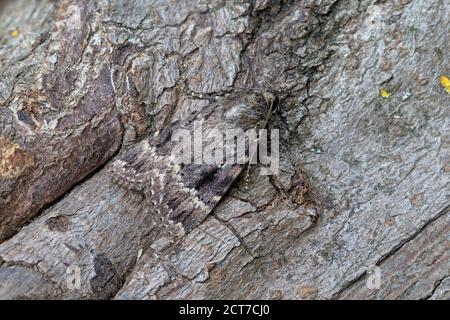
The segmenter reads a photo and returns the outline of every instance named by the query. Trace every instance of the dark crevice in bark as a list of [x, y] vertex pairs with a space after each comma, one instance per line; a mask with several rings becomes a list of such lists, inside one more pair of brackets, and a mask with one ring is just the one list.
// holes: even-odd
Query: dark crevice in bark
[[[401, 226], [389, 225], [389, 230], [385, 233], [378, 230], [376, 234], [361, 237], [363, 246], [353, 249], [351, 241], [342, 245], [336, 240], [343, 240], [337, 237], [331, 239], [337, 248], [336, 257], [328, 266], [329, 259], [313, 265], [311, 256], [321, 256], [320, 250], [309, 244], [309, 239], [317, 240], [317, 248], [321, 243], [321, 239], [325, 239], [337, 229], [340, 235], [356, 230], [356, 235], [348, 235], [352, 237], [360, 236], [358, 232], [366, 232], [370, 228], [365, 224], [364, 215], [358, 217], [356, 207], [368, 205], [368, 214], [376, 213], [374, 218], [383, 223], [382, 210], [378, 205], [376, 197], [369, 194], [372, 190], [362, 180], [358, 187], [352, 183], [354, 178], [367, 177], [368, 171], [362, 166], [348, 166], [354, 176], [348, 176], [342, 166], [340, 148], [347, 148], [346, 144], [356, 142], [363, 138], [369, 143], [385, 136], [386, 132], [371, 132], [365, 127], [346, 125], [361, 115], [371, 116], [367, 95], [373, 95], [368, 91], [373, 91], [372, 85], [396, 86], [398, 81], [403, 81], [404, 86], [414, 87], [415, 83], [409, 83], [409, 79], [402, 79], [401, 74], [408, 74], [411, 68], [403, 67], [407, 62], [398, 62], [395, 57], [407, 59], [403, 54], [409, 50], [407, 28], [415, 28], [413, 40], [424, 42], [443, 47], [441, 51], [446, 52], [445, 43], [432, 36], [435, 30], [427, 27], [436, 22], [423, 19], [420, 14], [415, 20], [408, 16], [424, 7], [418, 1], [393, 3], [386, 1], [359, 1], [339, 0], [311, 1], [281, 0], [258, 1], [251, 0], [245, 1], [248, 5], [247, 9], [238, 2], [236, 7], [232, 4], [220, 3], [221, 8], [209, 9], [196, 10], [197, 4], [193, 0], [190, 8], [179, 6], [183, 19], [171, 20], [176, 15], [172, 9], [178, 5], [175, 1], [169, 0], [156, 3], [155, 10], [136, 15], [133, 9], [145, 10], [149, 8], [132, 8], [136, 3], [109, 2], [118, 15], [109, 14], [107, 9], [101, 8], [94, 20], [100, 25], [93, 30], [96, 23], [90, 22], [86, 39], [80, 42], [81, 53], [74, 63], [69, 63], [71, 52], [60, 51], [58, 59], [69, 59], [68, 65], [80, 79], [87, 73], [94, 72], [100, 62], [106, 61], [121, 74], [116, 84], [120, 92], [113, 95], [116, 99], [116, 111], [123, 117], [121, 126], [131, 126], [130, 130], [122, 133], [121, 141], [114, 139], [119, 146], [110, 150], [101, 163], [97, 162], [77, 177], [66, 178], [69, 183], [59, 190], [62, 194], [55, 199], [45, 198], [35, 209], [35, 215], [25, 223], [29, 227], [42, 214], [52, 215], [60, 206], [53, 207], [61, 201], [68, 202], [73, 201], [75, 197], [68, 195], [76, 188], [83, 186], [73, 194], [79, 196], [81, 191], [91, 191], [92, 186], [87, 181], [96, 181], [94, 175], [102, 171], [108, 163], [137, 142], [147, 138], [162, 127], [167, 125], [179, 109], [200, 108], [204, 100], [213, 101], [215, 97], [233, 94], [245, 96], [249, 92], [244, 89], [264, 91], [272, 91], [278, 96], [279, 102], [274, 125], [283, 131], [281, 152], [291, 166], [305, 165], [305, 174], [311, 175], [311, 186], [314, 196], [321, 205], [325, 216], [328, 210], [335, 210], [332, 218], [324, 220], [325, 228], [308, 228], [301, 233], [302, 247], [306, 256], [302, 261], [293, 259], [301, 266], [302, 270], [296, 272], [295, 276], [304, 276], [306, 282], [311, 279], [312, 285], [319, 284], [321, 295], [339, 298], [346, 294], [348, 289], [353, 290], [352, 286], [363, 280], [366, 273], [359, 269], [358, 261], [364, 260], [368, 261], [378, 257], [378, 264], [385, 263], [389, 265], [392, 260], [411, 248], [406, 244], [417, 245], [415, 240], [426, 228], [433, 229], [430, 225], [448, 212], [449, 207], [442, 203], [442, 195], [433, 195], [429, 193], [424, 198], [426, 211], [409, 212], [404, 214]], [[290, 246], [297, 246], [300, 242], [283, 239], [281, 244], [275, 241], [276, 250], [258, 255], [258, 251], [253, 248], [253, 238], [262, 236], [258, 240], [265, 241], [265, 237], [284, 237], [284, 230], [266, 230], [274, 225], [250, 232], [251, 237], [238, 235], [241, 221], [232, 219], [223, 221], [218, 218], [227, 216], [213, 213], [212, 216], [225, 225], [238, 239], [241, 245], [234, 241], [235, 246], [219, 264], [226, 273], [232, 259], [254, 259], [245, 263], [244, 270], [236, 270], [237, 274], [247, 281], [246, 286], [257, 276], [253, 276], [253, 261], [265, 257], [264, 263], [277, 254], [279, 249], [283, 252]], [[111, 264], [106, 259], [100, 259], [97, 264], [102, 276], [93, 282], [97, 292], [85, 291], [85, 295], [107, 298], [115, 297], [127, 278], [132, 278], [131, 272], [141, 271], [135, 255], [136, 249], [142, 248], [144, 252], [151, 250], [147, 242], [143, 247], [141, 243], [129, 246], [128, 254], [122, 252], [109, 256]], [[374, 146], [373, 154], [387, 155], [388, 159], [375, 159], [368, 157], [364, 148], [355, 143], [354, 149], [349, 151], [368, 161], [363, 164], [373, 166], [374, 170], [386, 166], [393, 167], [392, 172], [401, 171], [412, 158], [427, 161], [426, 155], [418, 156], [419, 152], [402, 154], [404, 161], [396, 167], [396, 163], [389, 153], [388, 146], [380, 147]], [[215, 43], [223, 44], [225, 61], [229, 61], [232, 65], [229, 70], [220, 63], [211, 64], [212, 70], [197, 68], [186, 68], [185, 64], [206, 63], [201, 59], [211, 59], [209, 55], [202, 56], [202, 50], [213, 50]], [[427, 50], [426, 45], [422, 44], [413, 51], [423, 61], [410, 61], [412, 67], [428, 78], [425, 69], [446, 72], [448, 68], [447, 63], [438, 61], [430, 52], [424, 51], [431, 62], [426, 64], [418, 49]], [[55, 43], [61, 38], [57, 33], [63, 32], [57, 28], [53, 28], [36, 42], [29, 55], [20, 55], [7, 63], [22, 62], [36, 54], [39, 64], [40, 54], [47, 55], [49, 51], [39, 46], [46, 43], [46, 37], [51, 36]], [[52, 19], [60, 21], [62, 26], [66, 21], [68, 25], [76, 24], [77, 11], [65, 11], [66, 5], [74, 4], [73, 10], [83, 2], [63, 1], [57, 12], [47, 18], [45, 23], [53, 24]], [[15, 98], [21, 98], [21, 86], [31, 86], [27, 81], [28, 74], [18, 74], [16, 81], [11, 81], [12, 89], [3, 90], [8, 99], [0, 105], [5, 106], [5, 110], [11, 107]], [[52, 240], [52, 234], [39, 243], [39, 231], [37, 231], [38, 241], [34, 243], [31, 237], [19, 244], [14, 239], [7, 245], [23, 247], [7, 257], [10, 261], [26, 259], [27, 241], [40, 249], [40, 244]], [[99, 176], [103, 179], [101, 183], [109, 188], [97, 193], [104, 197], [106, 204], [118, 209], [117, 214], [130, 211], [122, 210], [120, 200], [108, 198], [108, 192], [122, 191], [109, 184], [109, 177], [102, 172]], [[193, 280], [178, 274], [171, 274], [171, 279], [161, 287], [169, 288], [161, 293], [161, 297], [173, 295], [178, 285], [177, 281], [183, 282], [182, 286], [192, 287]], [[352, 275], [330, 284], [323, 280], [334, 272], [333, 268], [344, 264], [341, 258], [354, 265], [348, 268]], [[117, 217], [111, 214], [112, 217], [105, 215], [98, 219], [88, 220], [95, 236], [90, 239], [89, 246], [103, 245], [97, 229], [104, 222]], [[377, 79], [378, 75], [374, 70], [382, 73], [386, 71], [382, 66], [380, 70], [376, 69], [378, 58], [377, 53], [385, 58], [387, 62], [392, 63], [392, 75], [396, 71], [395, 77]], [[153, 239], [154, 233], [136, 222], [130, 231], [132, 239]], [[213, 37], [216, 42], [210, 47], [211, 43], [196, 40], [197, 31], [204, 31], [207, 26], [214, 30], [219, 25], [219, 34]], [[380, 184], [380, 193], [385, 191], [386, 211], [391, 207], [394, 218], [404, 212], [395, 211], [398, 207], [390, 206], [399, 199], [392, 195], [384, 184]], [[417, 165], [399, 180], [407, 184], [409, 179], [419, 180], [427, 173]], [[427, 299], [433, 296], [441, 285], [443, 287], [444, 276], [433, 285], [427, 282], [426, 292], [419, 294]], [[428, 94], [420, 94], [420, 102], [430, 97], [429, 105], [438, 100], [432, 87], [423, 87], [428, 90]], [[81, 88], [76, 88], [68, 96], [77, 99], [79, 94], [88, 89], [90, 83], [88, 79]], [[365, 86], [356, 83], [352, 89], [353, 79], [363, 79], [366, 75], [376, 79]], [[342, 130], [340, 139], [336, 139], [337, 147], [324, 137], [334, 135], [333, 129]], [[316, 145], [319, 149], [324, 146], [322, 159], [302, 152], [310, 152]], [[172, 55], [176, 56], [176, 67], [163, 70]], [[351, 208], [348, 218], [332, 220], [342, 207], [345, 216]], [[142, 43], [143, 45], [129, 50], [120, 48], [122, 42], [128, 45]], [[400, 184], [396, 186], [402, 194], [406, 194], [421, 183], [420, 182], [406, 190]], [[269, 201], [267, 205], [260, 206], [255, 211], [263, 215], [273, 201]], [[124, 61], [112, 61], [104, 58], [112, 55], [120, 57], [123, 50]], [[342, 198], [349, 201], [349, 207], [338, 204], [341, 193], [346, 193]], [[352, 192], [356, 191], [371, 196], [363, 201]], [[443, 134], [435, 126], [433, 136], [425, 137], [430, 140]], [[179, 39], [182, 47], [184, 47], [184, 41], [198, 47], [186, 46], [187, 50], [177, 49]], [[117, 224], [113, 233], [123, 225], [127, 228], [128, 220], [124, 219]], [[95, 194], [95, 190], [80, 201], [90, 205], [90, 197]], [[227, 19], [229, 14], [233, 15], [230, 25], [224, 26], [220, 24]], [[114, 242], [104, 251], [117, 250], [118, 242]], [[318, 270], [328, 268], [321, 276], [309, 276]], [[443, 166], [444, 173], [439, 178], [447, 172], [448, 164], [442, 161], [435, 166]], [[255, 289], [248, 296], [264, 295], [261, 290]], [[352, 97], [354, 103], [349, 103], [342, 97], [345, 93]], [[222, 77], [226, 80], [212, 81], [208, 84], [210, 75], [214, 77]], [[405, 142], [404, 147], [395, 151], [410, 150], [411, 145]], [[331, 70], [336, 71], [338, 79], [331, 77], [327, 74]], [[17, 268], [34, 269], [34, 265], [21, 266], [19, 261]], [[86, 64], [89, 59], [94, 56], [98, 58], [94, 64]], [[330, 101], [331, 106], [325, 106], [322, 112], [322, 101]], [[269, 278], [274, 281], [274, 286], [279, 284], [277, 275]], [[55, 251], [56, 259], [52, 263], [59, 264], [59, 252]], [[152, 86], [158, 87], [156, 96], [151, 94]], [[224, 41], [229, 38], [233, 40], [233, 45], [228, 46]], [[51, 113], [56, 115], [60, 110], [52, 106]], [[311, 169], [310, 162], [317, 162], [317, 169]], [[239, 258], [229, 255], [239, 249]], [[372, 19], [379, 19], [380, 27], [376, 27]], [[32, 230], [39, 230], [40, 222], [32, 226]], [[160, 75], [174, 77], [166, 82]], [[171, 250], [160, 252], [170, 258]], [[105, 56], [96, 56], [96, 53], [106, 50]], [[199, 71], [200, 78], [195, 81], [195, 70]], [[413, 226], [413, 221], [420, 221], [421, 227]], [[4, 39], [13, 39], [6, 31]], [[6, 75], [6, 80], [14, 80], [14, 76]], [[423, 191], [432, 190], [431, 186], [424, 186]], [[421, 141], [411, 141], [413, 145], [420, 145]], [[198, 94], [188, 91], [190, 85]], [[0, 267], [8, 264], [0, 259]], [[236, 24], [238, 29], [232, 27], [240, 18], [244, 18]], [[99, 6], [93, 1], [93, 11]], [[158, 27], [164, 36], [158, 37]], [[43, 265], [47, 262], [43, 253], [42, 257]], [[366, 136], [358, 131], [368, 130]], [[71, 74], [60, 71], [62, 75], [72, 76]], [[433, 167], [434, 172], [441, 172], [439, 168]], [[0, 0], [0, 9], [6, 2]], [[183, 98], [195, 101], [190, 105], [191, 101], [185, 102]], [[375, 180], [381, 176], [376, 173], [373, 178]], [[129, 194], [119, 193], [120, 197], [125, 197]], [[61, 296], [68, 293], [62, 288]], [[217, 9], [221, 10], [218, 15], [213, 14]], [[160, 48], [164, 56], [158, 57]], [[325, 78], [327, 83], [323, 85], [321, 78]], [[58, 86], [54, 91], [58, 99]], [[366, 108], [366, 112], [360, 112], [359, 108]], [[21, 69], [21, 73], [30, 72], [26, 69]], [[340, 126], [333, 127], [335, 122], [339, 122]], [[215, 67], [221, 70], [215, 75]], [[345, 77], [339, 80], [339, 72]], [[242, 201], [253, 202], [243, 197]], [[427, 30], [427, 34], [421, 34], [422, 30]], [[24, 32], [19, 36], [30, 36]], [[435, 21], [442, 21], [439, 15]], [[442, 153], [435, 158], [442, 159]], [[69, 171], [66, 166], [60, 170]], [[399, 140], [390, 139], [394, 144]], [[291, 34], [289, 30], [295, 30], [295, 34]], [[345, 33], [355, 33], [347, 37]], [[130, 87], [125, 86], [130, 79]], [[329, 228], [334, 230], [328, 232], [324, 230]], [[154, 65], [161, 68], [153, 70]], [[210, 229], [206, 229], [205, 233], [209, 234]], [[18, 239], [27, 231], [19, 234]], [[257, 9], [257, 3], [263, 6]], [[184, 16], [184, 10], [190, 11]], [[201, 287], [194, 295], [202, 291]], [[197, 80], [199, 85], [192, 85]], [[65, 92], [63, 85], [60, 92]], [[431, 117], [434, 122], [438, 117]], [[209, 26], [210, 20], [215, 24]], [[48, 62], [42, 61], [45, 67]], [[0, 90], [3, 83], [0, 79]], [[225, 58], [229, 52], [231, 57]], [[442, 150], [446, 147], [442, 142]], [[178, 294], [186, 294], [187, 290]], [[439, 211], [438, 216], [432, 215]], [[58, 221], [52, 220], [57, 226]], [[299, 266], [291, 265], [292, 269]], [[288, 289], [292, 294], [295, 290]], [[167, 45], [174, 48], [164, 48]], [[326, 114], [328, 108], [332, 111]], [[132, 119], [132, 113], [137, 118]], [[330, 183], [330, 189], [325, 185]], [[107, 207], [103, 212], [109, 212]], [[244, 217], [247, 213], [235, 219]], [[5, 241], [15, 235], [10, 235]], [[177, 242], [172, 247], [177, 248]], [[357, 272], [363, 272], [359, 277]], [[92, 148], [98, 147], [93, 143]], [[247, 86], [252, 88], [238, 88]], [[429, 182], [425, 181], [421, 187]], [[177, 29], [170, 33], [172, 28]], [[347, 282], [343, 279], [352, 279]], [[419, 239], [424, 239], [423, 234]], [[201, 23], [204, 19], [207, 23]], [[194, 31], [188, 31], [192, 27]], [[168, 72], [174, 72], [173, 76]], [[442, 110], [436, 109], [442, 114]], [[444, 206], [444, 210], [438, 210]], [[195, 261], [192, 263], [204, 263]], [[416, 115], [412, 112], [411, 117]], [[443, 185], [441, 180], [439, 186]], [[168, 290], [173, 292], [168, 294]], [[440, 294], [440, 289], [436, 295]], [[106, 45], [111, 51], [107, 50]], [[252, 249], [255, 253], [251, 254]]]
[[437, 215], [427, 221], [413, 234], [398, 245], [395, 247], [389, 252], [382, 257], [376, 264], [380, 264], [392, 256], [410, 242], [412, 241], [418, 236], [427, 228], [433, 223], [446, 214], [448, 214], [450, 210], [450, 205], [448, 205], [442, 209]]
[[447, 279], [449, 276], [450, 275], [445, 275], [445, 276], [435, 281], [433, 288], [429, 294], [419, 300], [429, 300], [436, 292], [439, 288], [443, 281]]
[[[5, 242], [14, 237], [21, 230], [27, 226], [31, 224], [43, 214], [47, 210], [56, 204], [67, 196], [75, 189], [87, 181], [93, 176], [105, 168], [111, 160], [115, 158], [120, 152], [122, 148], [122, 141], [115, 151], [110, 157], [106, 159], [104, 163], [98, 166], [83, 178], [77, 182], [73, 183], [70, 188], [52, 201], [46, 204], [31, 218], [27, 220], [27, 222], [22, 225], [20, 229], [17, 230], [9, 236], [1, 240], [0, 244]], [[123, 139], [123, 132], [122, 134], [121, 142]]]
[[220, 222], [233, 233], [233, 234], [238, 240], [240, 244], [243, 248], [246, 253], [250, 255], [254, 260], [255, 258], [256, 257], [252, 254], [245, 241], [234, 227], [228, 222], [218, 217], [217, 215], [213, 214], [211, 215]]
[[[433, 223], [446, 214], [448, 214], [450, 209], [450, 204], [443, 209], [435, 216], [427, 221], [413, 234], [402, 241], [391, 250], [380, 258], [374, 265], [380, 265], [395, 254], [405, 246], [416, 238]], [[341, 289], [332, 296], [332, 299], [339, 299], [340, 296], [349, 289], [361, 280], [367, 275], [367, 272], [363, 272], [362, 274], [343, 285]]]

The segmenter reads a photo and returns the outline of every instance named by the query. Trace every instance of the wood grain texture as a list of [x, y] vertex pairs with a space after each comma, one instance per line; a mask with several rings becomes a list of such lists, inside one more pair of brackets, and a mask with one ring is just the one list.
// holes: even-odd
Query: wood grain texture
[[[14, 18], [20, 28], [15, 39], [10, 33], [4, 34], [3, 41], [8, 40], [0, 49], [0, 72], [2, 76], [0, 88], [0, 240], [10, 237], [24, 224], [39, 213], [41, 209], [60, 197], [74, 185], [106, 162], [121, 146], [123, 131], [115, 105], [108, 58], [103, 49], [99, 51], [97, 45], [92, 41], [90, 28], [95, 25], [91, 8], [85, 5], [59, 6], [41, 1], [18, 3], [5, 8], [4, 16], [12, 15], [7, 19], [2, 19], [2, 28], [9, 33], [9, 19]], [[28, 20], [29, 24], [20, 23]]]
[[[450, 156], [448, 92], [439, 84], [439, 76], [449, 76], [449, 3], [438, 0], [373, 1], [369, 0], [278, 1], [134, 0], [59, 1], [17, 0], [4, 5], [0, 14], [0, 175], [0, 227], [6, 239], [0, 245], [0, 297], [5, 298], [106, 298], [129, 299], [231, 298], [254, 299], [356, 299], [449, 299], [448, 220]], [[184, 124], [187, 118], [220, 108], [210, 116], [218, 122], [223, 118], [221, 102], [235, 104], [235, 98], [256, 99], [247, 106], [264, 105], [260, 92], [274, 91], [280, 100], [270, 126], [280, 129], [280, 175], [272, 177], [259, 175], [260, 167], [252, 167], [248, 179], [237, 179], [214, 209], [171, 218], [185, 220], [186, 234], [177, 240], [162, 234], [146, 187], [150, 177], [126, 188], [118, 185], [110, 170], [118, 166], [125, 169], [122, 181], [136, 178], [133, 171], [150, 175], [153, 166], [161, 164], [147, 146], [158, 144], [172, 123]], [[368, 271], [376, 264], [382, 269], [382, 286], [373, 292], [364, 285]], [[68, 287], [69, 269], [80, 267], [80, 289]], [[205, 181], [207, 199], [218, 192], [217, 180]], [[192, 169], [185, 178], [188, 183], [209, 175]], [[380, 97], [380, 89], [388, 90], [390, 97]], [[164, 171], [172, 169], [168, 163], [158, 167]], [[171, 194], [183, 195], [178, 185]]]

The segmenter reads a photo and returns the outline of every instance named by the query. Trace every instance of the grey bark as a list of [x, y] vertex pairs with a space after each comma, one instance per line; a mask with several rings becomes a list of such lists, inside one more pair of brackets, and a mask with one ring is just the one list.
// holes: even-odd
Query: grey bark
[[[29, 298], [166, 299], [188, 298], [355, 299], [449, 299], [449, 253], [450, 95], [439, 83], [440, 75], [450, 76], [449, 56], [450, 4], [442, 0], [362, 1], [351, 0], [295, 1], [206, 1], [198, 0], [124, 1], [10, 1], [1, 5], [0, 22], [0, 234], [0, 298]], [[248, 90], [276, 92], [279, 102], [271, 126], [281, 131], [281, 173], [272, 177], [259, 175], [260, 166], [252, 167], [248, 179], [242, 176], [203, 221], [175, 243], [155, 231], [152, 212], [142, 195], [115, 184], [108, 170], [112, 162], [144, 139], [150, 138], [173, 121], [201, 111], [217, 97], [247, 94]], [[374, 265], [381, 269], [381, 287], [369, 290], [366, 282]], [[69, 271], [79, 267], [81, 279], [79, 288], [68, 287]], [[380, 89], [387, 89], [390, 97], [380, 97]]]

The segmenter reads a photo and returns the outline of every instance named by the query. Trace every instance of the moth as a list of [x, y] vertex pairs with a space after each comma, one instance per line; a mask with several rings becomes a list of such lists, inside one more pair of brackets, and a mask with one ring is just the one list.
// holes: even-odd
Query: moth
[[[223, 98], [215, 100], [200, 111], [193, 112], [183, 119], [174, 121], [153, 136], [139, 142], [118, 159], [113, 162], [110, 169], [113, 178], [117, 183], [130, 190], [142, 192], [153, 214], [161, 226], [167, 228], [176, 225], [184, 232], [188, 232], [200, 224], [216, 205], [248, 164], [255, 152], [247, 151], [242, 160], [231, 163], [225, 161], [218, 164], [194, 163], [180, 163], [175, 161], [174, 152], [177, 142], [173, 140], [174, 134], [181, 132], [194, 132], [199, 129], [195, 124], [202, 123], [200, 129], [202, 134], [213, 129], [223, 132], [237, 130], [246, 131], [250, 129], [264, 129], [270, 119], [277, 97], [271, 92], [247, 92], [246, 94], [232, 93]], [[225, 142], [225, 148], [235, 159], [239, 156], [234, 145], [229, 145]], [[207, 146], [211, 142], [209, 137], [203, 137], [202, 147]]]

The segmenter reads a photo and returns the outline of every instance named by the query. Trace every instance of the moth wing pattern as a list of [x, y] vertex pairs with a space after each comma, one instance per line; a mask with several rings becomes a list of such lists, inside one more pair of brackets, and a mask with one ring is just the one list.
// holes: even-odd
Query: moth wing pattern
[[232, 96], [207, 106], [203, 109], [185, 118], [174, 121], [153, 136], [138, 143], [112, 163], [110, 170], [114, 180], [120, 185], [130, 190], [142, 192], [157, 224], [170, 231], [176, 230], [181, 225], [184, 230], [189, 231], [196, 227], [211, 211], [225, 194], [246, 165], [240, 164], [223, 164], [219, 165], [197, 164], [174, 164], [172, 151], [175, 144], [170, 138], [175, 129], [186, 129], [193, 133], [196, 121], [202, 121], [204, 131], [217, 127], [222, 133], [229, 129], [238, 129], [242, 130], [257, 129], [265, 125], [267, 98], [261, 94], [249, 94], [244, 96]]
[[137, 191], [139, 192], [144, 190], [146, 185], [146, 181], [148, 180], [146, 172], [138, 172], [132, 167], [131, 167], [125, 162], [121, 160], [117, 160], [112, 163], [112, 165], [109, 170], [112, 178], [115, 183], [129, 190], [133, 191]]

